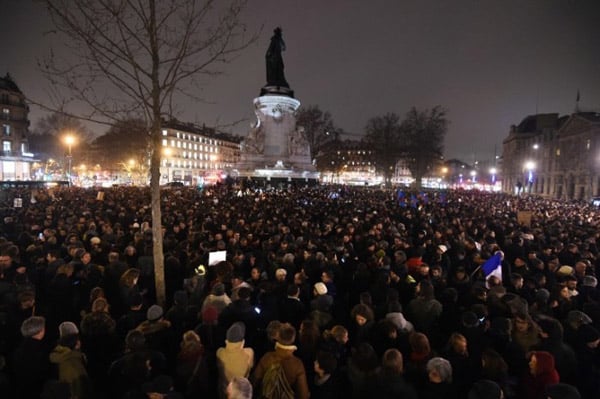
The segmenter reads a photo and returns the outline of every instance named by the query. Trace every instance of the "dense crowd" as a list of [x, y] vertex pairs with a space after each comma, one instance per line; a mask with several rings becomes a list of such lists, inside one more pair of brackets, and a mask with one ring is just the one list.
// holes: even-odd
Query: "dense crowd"
[[[0, 396], [20, 398], [287, 398], [413, 398], [560, 399], [600, 397], [600, 296], [595, 272], [600, 262], [598, 247], [600, 210], [581, 202], [562, 202], [534, 197], [459, 191], [419, 192], [324, 186], [304, 188], [263, 189], [223, 185], [204, 190], [185, 188], [161, 191], [162, 224], [167, 304], [156, 303], [149, 189], [114, 187], [99, 195], [97, 191], [74, 188], [5, 191], [0, 213]], [[502, 279], [487, 279], [481, 266], [496, 253], [502, 253]], [[226, 251], [226, 260], [209, 265], [212, 252]]]

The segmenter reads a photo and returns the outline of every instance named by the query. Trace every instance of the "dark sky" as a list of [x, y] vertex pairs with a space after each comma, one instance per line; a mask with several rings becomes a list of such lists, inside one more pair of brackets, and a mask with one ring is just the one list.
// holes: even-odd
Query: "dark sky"
[[[499, 151], [511, 124], [519, 123], [527, 114], [548, 112], [569, 113], [574, 110], [577, 91], [581, 93], [580, 109], [600, 111], [600, 0], [325, 0], [252, 0], [243, 18], [252, 30], [264, 26], [260, 40], [225, 68], [226, 74], [210, 82], [201, 95], [212, 103], [182, 103], [181, 120], [214, 125], [217, 121], [222, 124], [242, 119], [247, 120], [230, 130], [244, 136], [254, 116], [252, 102], [265, 82], [264, 55], [274, 26], [281, 25], [288, 50], [284, 54], [286, 78], [303, 105], [315, 104], [331, 113], [336, 124], [357, 137], [362, 134], [368, 118], [393, 112], [403, 115], [413, 106], [427, 108], [440, 105], [446, 108], [451, 122], [445, 143], [446, 158], [459, 158], [467, 162], [492, 159], [495, 145]], [[47, 95], [47, 84], [36, 68], [36, 60], [47, 54], [52, 35], [43, 35], [51, 26], [43, 8], [29, 0], [0, 0], [0, 75], [10, 72], [27, 96], [43, 100]], [[32, 106], [32, 126], [42, 113]]]

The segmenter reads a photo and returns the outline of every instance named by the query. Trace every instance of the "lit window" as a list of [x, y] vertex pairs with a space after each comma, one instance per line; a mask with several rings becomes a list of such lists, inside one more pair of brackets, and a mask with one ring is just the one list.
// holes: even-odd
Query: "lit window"
[[168, 141], [167, 139], [163, 139], [162, 142], [162, 146], [166, 147], [168, 145]]
[[586, 141], [586, 150], [589, 150], [591, 146], [591, 141], [592, 140], [588, 139]]
[[162, 130], [162, 135], [165, 136], [167, 136], [167, 130], [165, 129]]
[[10, 118], [10, 110], [7, 108], [3, 108], [3, 117], [5, 120], [9, 120]]
[[3, 134], [7, 136], [10, 136], [11, 132], [11, 126], [7, 124], [3, 124], [2, 127]]
[[180, 138], [180, 133], [178, 132], [176, 132], [176, 137], [179, 138]]
[[11, 150], [11, 142], [9, 141], [3, 141], [3, 151], [8, 152], [12, 151]]

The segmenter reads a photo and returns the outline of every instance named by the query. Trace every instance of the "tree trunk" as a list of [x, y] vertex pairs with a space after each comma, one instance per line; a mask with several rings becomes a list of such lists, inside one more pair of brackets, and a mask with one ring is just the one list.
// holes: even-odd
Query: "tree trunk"
[[149, 36], [151, 38], [152, 70], [152, 111], [151, 122], [152, 120], [151, 132], [153, 147], [151, 162], [151, 183], [152, 230], [153, 244], [153, 253], [155, 286], [157, 303], [164, 308], [166, 301], [166, 294], [164, 274], [164, 261], [162, 227], [161, 202], [160, 186], [161, 134], [161, 113], [160, 100], [159, 69], [159, 51], [157, 41], [155, 5], [155, 0], [149, 0], [150, 13]]

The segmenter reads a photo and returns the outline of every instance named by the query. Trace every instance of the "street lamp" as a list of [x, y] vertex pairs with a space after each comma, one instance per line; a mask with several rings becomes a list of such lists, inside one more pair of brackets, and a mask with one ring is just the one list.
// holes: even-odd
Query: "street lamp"
[[75, 144], [76, 140], [74, 136], [70, 134], [68, 134], [64, 136], [64, 141], [68, 148], [68, 153], [67, 157], [68, 163], [68, 171], [67, 169], [68, 177], [68, 183], [70, 187], [72, 184], [72, 146]]

